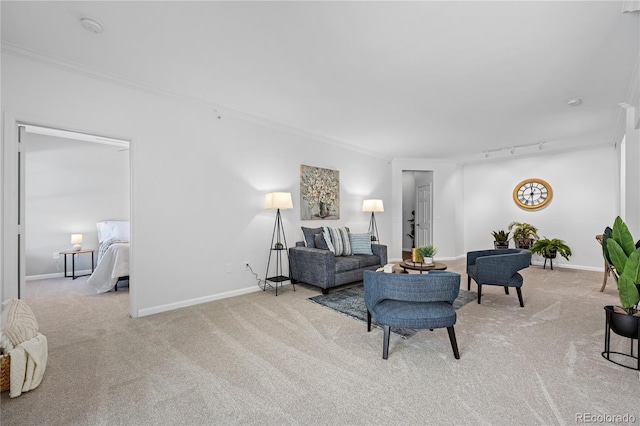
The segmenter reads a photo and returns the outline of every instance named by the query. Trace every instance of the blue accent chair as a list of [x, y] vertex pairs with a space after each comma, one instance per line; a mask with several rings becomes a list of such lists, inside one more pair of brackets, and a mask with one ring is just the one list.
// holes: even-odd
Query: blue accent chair
[[390, 327], [421, 329], [447, 328], [455, 359], [460, 359], [454, 328], [457, 318], [453, 304], [459, 293], [460, 287], [460, 274], [446, 271], [431, 271], [427, 274], [394, 274], [370, 271], [364, 271], [363, 275], [365, 304], [367, 308], [367, 331], [371, 332], [371, 323], [372, 317], [379, 324], [383, 326], [384, 333], [383, 344], [383, 359], [388, 359], [388, 352], [390, 336]]
[[491, 249], [489, 250], [484, 250], [468, 252], [466, 257], [468, 281], [468, 290], [470, 290], [471, 278], [475, 281], [478, 287], [478, 305], [481, 301], [482, 285], [492, 285], [503, 286], [506, 294], [509, 294], [509, 287], [515, 287], [518, 295], [520, 306], [524, 307], [523, 299], [521, 289], [523, 282], [523, 277], [517, 272], [530, 266], [531, 258], [531, 252], [526, 249]]

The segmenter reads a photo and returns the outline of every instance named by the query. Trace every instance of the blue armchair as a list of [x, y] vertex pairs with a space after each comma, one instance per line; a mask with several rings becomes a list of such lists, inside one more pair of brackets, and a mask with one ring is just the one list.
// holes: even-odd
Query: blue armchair
[[523, 277], [517, 272], [530, 266], [531, 258], [531, 251], [524, 249], [492, 249], [490, 250], [472, 251], [467, 253], [466, 257], [468, 281], [468, 290], [470, 290], [471, 278], [475, 281], [478, 287], [478, 304], [481, 304], [481, 299], [482, 285], [492, 285], [503, 286], [506, 294], [509, 294], [509, 287], [515, 287], [518, 295], [520, 306], [524, 307], [521, 289], [523, 282]]
[[447, 328], [451, 345], [456, 359], [460, 359], [454, 328], [457, 318], [453, 303], [459, 294], [460, 286], [460, 274], [444, 271], [431, 271], [427, 274], [393, 274], [370, 271], [364, 271], [364, 294], [367, 311], [367, 330], [371, 332], [371, 323], [372, 317], [379, 324], [383, 326], [384, 333], [383, 344], [383, 359], [387, 359], [390, 335], [390, 327], [424, 329]]

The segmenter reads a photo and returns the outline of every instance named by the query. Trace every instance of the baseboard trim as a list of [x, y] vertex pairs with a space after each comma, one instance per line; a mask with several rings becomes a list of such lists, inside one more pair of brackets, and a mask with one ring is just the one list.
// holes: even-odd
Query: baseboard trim
[[201, 304], [232, 297], [243, 295], [263, 290], [256, 285], [246, 288], [216, 294], [182, 301], [138, 310], [138, 317], [142, 317], [164, 312], [171, 311], [176, 309], [188, 307]]
[[[64, 273], [62, 272], [59, 272], [55, 273], [26, 276], [24, 281], [31, 281], [49, 279], [60, 278], [64, 278]], [[76, 276], [83, 275], [89, 275], [93, 272], [90, 270], [84, 270], [75, 272], [79, 275]], [[71, 278], [71, 276], [69, 276], [65, 278]]]

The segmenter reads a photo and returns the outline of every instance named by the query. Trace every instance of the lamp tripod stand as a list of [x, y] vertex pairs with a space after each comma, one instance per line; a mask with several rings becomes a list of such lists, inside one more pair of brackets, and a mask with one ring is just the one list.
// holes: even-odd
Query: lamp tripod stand
[[[278, 207], [276, 215], [276, 220], [274, 226], [270, 248], [269, 256], [265, 278], [265, 285], [263, 291], [266, 291], [267, 287], [275, 287], [275, 294], [277, 297], [278, 291], [278, 284], [291, 279], [290, 277], [283, 275], [283, 259], [282, 252], [284, 251], [288, 262], [288, 248], [281, 218], [280, 210]], [[269, 272], [272, 255], [275, 251], [275, 275], [269, 277]], [[295, 292], [295, 285], [292, 281], [293, 288]], [[274, 283], [273, 286], [269, 283]]]
[[371, 212], [371, 216], [370, 221], [368, 232], [370, 232], [372, 241], [379, 242], [378, 230], [374, 212]]

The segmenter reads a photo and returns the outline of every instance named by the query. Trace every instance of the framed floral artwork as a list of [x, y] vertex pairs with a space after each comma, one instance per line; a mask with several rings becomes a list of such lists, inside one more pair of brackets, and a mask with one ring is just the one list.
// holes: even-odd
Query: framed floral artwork
[[301, 220], [338, 220], [340, 217], [340, 198], [339, 171], [304, 165], [301, 165], [300, 174], [300, 192]]

